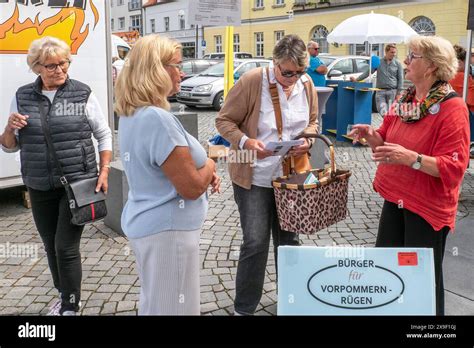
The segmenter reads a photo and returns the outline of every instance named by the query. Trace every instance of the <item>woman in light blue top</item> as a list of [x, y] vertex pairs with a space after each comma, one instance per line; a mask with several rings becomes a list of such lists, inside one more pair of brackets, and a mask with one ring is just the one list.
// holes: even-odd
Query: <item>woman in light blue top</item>
[[128, 55], [128, 61], [118, 78], [116, 85], [116, 110], [120, 116], [119, 135], [120, 151], [129, 186], [128, 200], [122, 214], [122, 228], [129, 239], [136, 258], [141, 287], [138, 315], [200, 315], [199, 252], [199, 234], [208, 209], [207, 187], [212, 185], [212, 193], [220, 190], [220, 178], [216, 175], [214, 162], [208, 158], [205, 151], [196, 139], [186, 132], [175, 116], [168, 111], [167, 96], [175, 94], [179, 89], [183, 74], [181, 70], [181, 46], [175, 41], [155, 35], [149, 35], [139, 40]]

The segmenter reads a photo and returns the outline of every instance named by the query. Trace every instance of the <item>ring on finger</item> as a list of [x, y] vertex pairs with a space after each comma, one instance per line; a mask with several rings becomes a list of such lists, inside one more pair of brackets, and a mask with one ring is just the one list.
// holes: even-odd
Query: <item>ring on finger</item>
[[386, 157], [386, 162], [390, 162], [390, 158], [388, 157]]

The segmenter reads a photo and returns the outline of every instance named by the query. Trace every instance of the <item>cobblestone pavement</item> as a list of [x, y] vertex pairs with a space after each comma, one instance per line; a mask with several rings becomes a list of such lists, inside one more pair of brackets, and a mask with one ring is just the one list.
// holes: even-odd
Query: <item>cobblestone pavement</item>
[[[27, 315], [45, 314], [58, 295], [52, 284], [44, 249], [32, 219], [31, 211], [22, 206], [21, 188], [0, 190], [0, 314]], [[133, 255], [125, 239], [100, 222], [85, 228], [81, 245], [83, 264], [82, 315], [135, 315], [137, 311], [139, 284]], [[242, 237], [237, 209], [233, 198], [231, 184], [224, 166], [220, 165], [219, 170], [223, 178], [223, 193], [210, 197], [208, 217], [204, 224], [201, 237], [200, 252], [202, 265], [201, 276], [201, 314], [228, 315], [233, 313], [236, 266]], [[354, 174], [350, 180], [349, 205], [350, 216], [345, 220], [314, 235], [301, 237], [302, 244], [321, 246], [337, 244], [374, 246], [382, 200], [371, 188], [376, 166], [370, 159], [369, 149], [364, 147], [354, 147], [347, 143], [337, 143], [337, 162], [341, 167], [350, 168]], [[256, 315], [275, 315], [277, 297], [275, 279], [275, 260], [270, 252], [262, 299]], [[466, 175], [463, 192], [466, 200], [460, 203], [458, 219], [474, 213], [474, 171], [470, 168]], [[200, 141], [204, 144], [215, 133], [214, 122], [216, 112], [198, 109]], [[15, 257], [14, 252], [20, 247], [29, 247], [23, 251], [34, 257]], [[376, 123], [381, 119], [375, 118]]]

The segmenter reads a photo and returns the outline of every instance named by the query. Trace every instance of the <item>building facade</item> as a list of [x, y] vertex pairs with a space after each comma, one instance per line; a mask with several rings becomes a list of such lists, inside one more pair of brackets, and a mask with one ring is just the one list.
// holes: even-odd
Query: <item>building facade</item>
[[157, 34], [175, 39], [183, 45], [183, 58], [198, 58], [202, 57], [203, 53], [203, 31], [201, 27], [197, 27], [189, 23], [188, 18], [188, 0], [176, 0], [172, 1], [168, 0], [149, 0], [144, 3], [143, 7], [144, 35], [153, 34]]
[[[242, 0], [242, 25], [234, 27], [234, 50], [245, 52], [250, 52], [256, 57], [271, 57], [273, 48], [278, 40], [286, 34], [296, 34], [306, 41], [313, 39], [319, 43], [322, 53], [328, 53], [340, 55], [353, 54], [360, 54], [368, 49], [365, 45], [334, 45], [327, 42], [326, 38], [333, 28], [349, 17], [370, 12], [379, 13], [397, 16], [409, 24], [421, 35], [439, 35], [454, 43], [465, 46], [467, 33], [466, 29], [468, 9], [468, 0], [414, 0], [410, 1], [396, 0], [391, 1], [369, 0]], [[208, 46], [208, 52], [223, 50], [225, 27], [206, 27], [204, 36]], [[399, 48], [398, 56], [403, 58], [406, 53], [406, 46], [402, 44]], [[375, 53], [382, 54], [384, 45], [374, 45], [373, 49]]]
[[143, 36], [142, 19], [142, 0], [109, 0], [111, 9], [110, 14], [110, 20], [111, 32], [118, 35], [129, 32], [138, 31]]

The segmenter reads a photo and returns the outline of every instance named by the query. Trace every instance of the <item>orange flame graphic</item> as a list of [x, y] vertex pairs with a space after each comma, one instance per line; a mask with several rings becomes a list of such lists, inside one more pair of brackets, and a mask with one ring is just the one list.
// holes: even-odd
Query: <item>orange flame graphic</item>
[[[22, 24], [19, 20], [19, 10], [18, 3], [12, 16], [0, 25], [0, 53], [9, 54], [27, 53], [30, 45], [32, 41], [47, 36], [54, 36], [64, 41], [70, 46], [72, 54], [77, 54], [77, 52], [89, 34], [89, 24], [86, 25], [82, 32], [81, 29], [85, 22], [86, 17], [84, 10], [76, 8], [63, 8], [55, 15], [40, 22], [38, 14], [33, 22], [31, 19], [26, 19]], [[94, 15], [94, 29], [99, 21], [99, 12], [91, 0], [90, 0], [91, 10]]]

